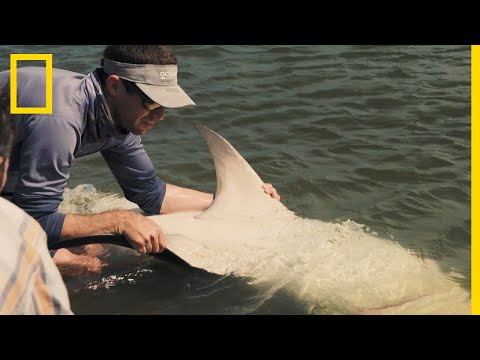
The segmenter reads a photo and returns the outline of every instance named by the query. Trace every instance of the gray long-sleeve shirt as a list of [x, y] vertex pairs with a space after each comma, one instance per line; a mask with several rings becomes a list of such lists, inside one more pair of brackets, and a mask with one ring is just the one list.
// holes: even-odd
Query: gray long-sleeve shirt
[[[15, 120], [16, 126], [16, 136], [10, 159], [10, 165], [7, 181], [2, 196], [13, 202], [39, 221], [47, 233], [49, 243], [59, 241], [65, 215], [57, 212], [66, 186], [73, 160], [100, 151], [122, 189], [126, 198], [135, 203], [146, 213], [158, 214], [165, 195], [165, 184], [158, 178], [152, 164], [141, 143], [141, 138], [116, 126], [112, 117], [96, 72], [85, 75], [53, 68], [53, 115], [18, 115]], [[18, 107], [45, 107], [45, 68], [25, 67], [17, 69], [17, 97]], [[2, 71], [0, 75], [0, 86], [7, 84], [10, 77], [10, 71]]]

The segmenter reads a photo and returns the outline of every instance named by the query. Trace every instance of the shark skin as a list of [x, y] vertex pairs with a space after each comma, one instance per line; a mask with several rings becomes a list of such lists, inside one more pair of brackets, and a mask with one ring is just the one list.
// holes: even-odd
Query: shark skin
[[342, 224], [327, 223], [322, 221], [298, 217], [281, 203], [264, 193], [261, 179], [248, 163], [227, 140], [215, 132], [203, 126], [197, 125], [197, 129], [208, 145], [215, 164], [217, 179], [216, 201], [204, 212], [188, 212], [148, 217], [162, 227], [167, 237], [169, 249], [191, 265], [222, 276], [230, 274], [251, 279], [251, 284], [262, 287], [269, 291], [284, 290], [307, 304], [309, 313], [316, 313], [316, 309], [329, 309], [334, 313], [369, 314], [471, 314], [470, 294], [451, 278], [455, 275], [442, 272], [435, 261], [421, 258], [393, 241], [380, 238], [364, 231], [362, 226], [349, 221]]

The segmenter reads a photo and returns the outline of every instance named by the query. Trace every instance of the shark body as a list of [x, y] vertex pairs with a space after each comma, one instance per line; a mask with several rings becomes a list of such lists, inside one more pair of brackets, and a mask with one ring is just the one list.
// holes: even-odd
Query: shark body
[[161, 226], [167, 236], [169, 249], [192, 266], [222, 276], [230, 274], [250, 279], [251, 284], [272, 292], [282, 290], [306, 304], [308, 313], [324, 312], [358, 314], [471, 314], [470, 294], [439, 268], [438, 264], [433, 260], [421, 258], [393, 241], [380, 238], [364, 231], [363, 227], [353, 222], [337, 224], [298, 217], [281, 203], [269, 197], [262, 189], [263, 182], [253, 169], [228, 141], [214, 131], [202, 126], [196, 127], [207, 143], [215, 163], [217, 178], [217, 188], [214, 203], [204, 212], [190, 212], [148, 217]]
[[433, 260], [423, 259], [390, 240], [382, 239], [367, 233], [355, 223], [335, 224], [298, 217], [281, 203], [269, 197], [262, 189], [263, 182], [253, 169], [228, 141], [215, 132], [203, 126], [196, 127], [207, 143], [214, 161], [217, 175], [217, 188], [214, 202], [207, 211], [155, 216], [149, 218], [162, 226], [167, 236], [169, 249], [193, 266], [218, 274], [232, 273], [254, 279], [254, 283], [272, 288], [281, 287], [309, 303], [312, 311], [317, 307], [334, 306], [352, 313], [470, 313], [470, 294], [440, 270]]

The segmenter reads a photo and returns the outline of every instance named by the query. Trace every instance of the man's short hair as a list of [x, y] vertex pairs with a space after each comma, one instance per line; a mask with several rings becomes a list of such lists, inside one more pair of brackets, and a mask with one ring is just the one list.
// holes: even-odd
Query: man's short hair
[[174, 65], [177, 65], [177, 59], [172, 49], [165, 45], [110, 45], [105, 48], [103, 56], [105, 58], [119, 62], [125, 63], [136, 64]]
[[8, 158], [11, 146], [13, 139], [13, 124], [12, 117], [10, 113], [10, 100], [9, 83], [4, 88], [0, 89], [0, 155], [4, 158]]

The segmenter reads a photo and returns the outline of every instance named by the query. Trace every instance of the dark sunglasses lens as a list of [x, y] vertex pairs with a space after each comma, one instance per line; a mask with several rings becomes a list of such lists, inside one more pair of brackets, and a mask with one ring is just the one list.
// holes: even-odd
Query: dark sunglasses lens
[[147, 109], [151, 111], [156, 109], [162, 107], [162, 106], [154, 102], [136, 85], [129, 82], [124, 82], [128, 85], [127, 86], [134, 90], [142, 99], [143, 102], [143, 106]]
[[162, 106], [156, 103], [149, 101], [147, 103], [145, 100], [143, 104], [145, 108], [151, 111], [152, 111], [158, 108], [162, 107]]

